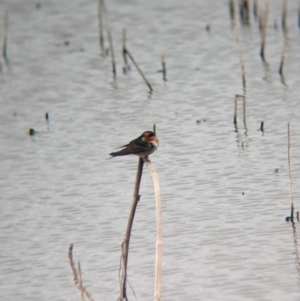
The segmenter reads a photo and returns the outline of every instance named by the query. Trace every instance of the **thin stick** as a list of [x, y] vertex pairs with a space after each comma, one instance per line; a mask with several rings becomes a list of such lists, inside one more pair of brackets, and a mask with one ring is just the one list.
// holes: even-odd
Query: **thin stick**
[[84, 294], [82, 282], [81, 271], [80, 262], [78, 262], [78, 273], [79, 283], [79, 287], [81, 294], [81, 300], [84, 301]]
[[4, 20], [3, 27], [3, 40], [2, 51], [2, 55], [6, 63], [8, 62], [7, 53], [7, 44], [8, 28], [8, 14], [6, 11], [3, 16]]
[[124, 62], [123, 73], [125, 74], [130, 70], [130, 66], [129, 66], [127, 58], [126, 45], [126, 29], [124, 28], [122, 28], [122, 53]]
[[246, 82], [245, 73], [245, 69], [243, 61], [242, 52], [240, 45], [239, 34], [236, 19], [234, 19], [234, 29], [235, 37], [236, 41], [237, 49], [239, 56], [240, 65], [242, 74], [242, 80], [244, 91], [246, 88]]
[[114, 55], [112, 39], [110, 29], [109, 30], [108, 28], [107, 33], [109, 44], [109, 46], [111, 58], [112, 68], [114, 79], [116, 79], [116, 69]]
[[289, 188], [291, 204], [291, 218], [292, 224], [294, 221], [294, 205], [293, 196], [292, 183], [291, 166], [290, 146], [290, 124], [288, 121], [288, 164], [289, 182]]
[[163, 76], [163, 80], [166, 81], [167, 81], [166, 74], [166, 67], [164, 55], [161, 55], [162, 68]]
[[131, 209], [128, 220], [125, 236], [124, 240], [121, 247], [122, 249], [122, 277], [120, 285], [120, 295], [119, 300], [121, 301], [128, 300], [127, 298], [126, 291], [127, 269], [128, 258], [129, 246], [131, 231], [135, 213], [137, 206], [138, 203], [140, 199], [139, 191], [142, 175], [144, 162], [143, 159], [139, 158], [135, 184], [132, 202]]
[[154, 301], [160, 301], [161, 299], [161, 293], [162, 271], [162, 215], [161, 202], [160, 191], [159, 178], [156, 172], [153, 168], [148, 158], [145, 158], [144, 160], [147, 167], [152, 177], [154, 186], [156, 203], [156, 222], [157, 226], [156, 239], [156, 250], [155, 271], [154, 294]]
[[102, 9], [104, 8], [103, 3], [104, 5], [103, 0], [99, 0], [98, 3], [98, 18], [99, 34], [99, 38], [100, 48], [102, 56], [106, 55], [105, 54], [104, 42], [103, 27], [103, 16], [102, 14], [104, 10]]
[[72, 270], [74, 282], [76, 287], [78, 287], [79, 283], [78, 280], [77, 273], [76, 269], [74, 265], [72, 253], [73, 248], [73, 244], [70, 244], [69, 249], [68, 256], [70, 265]]
[[261, 17], [262, 21], [262, 29], [261, 33], [262, 35], [262, 39], [260, 55], [264, 63], [265, 61], [266, 63], [265, 56], [265, 51], [266, 37], [267, 21], [268, 15], [269, 5], [267, 2], [266, 5]]
[[[68, 255], [70, 266], [72, 270], [74, 282], [75, 286], [87, 296], [90, 301], [94, 301], [94, 300], [91, 294], [83, 287], [82, 286], [81, 273], [81, 269], [79, 272], [80, 274], [78, 278], [77, 273], [77, 272], [74, 264], [72, 252], [73, 248], [73, 244], [70, 244], [69, 249]], [[79, 277], [79, 281], [78, 279]], [[79, 264], [80, 266], [80, 263]]]
[[139, 67], [137, 63], [135, 61], [133, 57], [130, 52], [129, 52], [127, 48], [125, 48], [127, 54], [138, 71], [142, 77], [152, 93], [153, 90], [150, 84], [146, 78], [142, 71]]

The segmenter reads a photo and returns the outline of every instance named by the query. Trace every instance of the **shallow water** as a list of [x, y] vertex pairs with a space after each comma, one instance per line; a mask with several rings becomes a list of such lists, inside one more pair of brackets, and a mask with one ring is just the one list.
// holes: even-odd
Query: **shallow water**
[[[267, 34], [266, 57], [270, 67], [264, 67], [259, 56], [260, 36], [257, 23], [251, 14], [250, 25], [239, 29], [247, 82], [247, 131], [242, 122], [240, 101], [237, 133], [233, 124], [234, 95], [243, 93], [239, 62], [227, 1], [200, 2], [190, 0], [188, 5], [179, 0], [107, 2], [117, 64], [117, 82], [113, 83], [109, 57], [101, 58], [99, 50], [96, 1], [42, 1], [39, 9], [35, 8], [36, 1], [0, 1], [0, 11], [9, 11], [8, 66], [2, 61], [0, 104], [0, 180], [1, 194], [0, 242], [1, 248], [0, 296], [6, 300], [77, 300], [80, 296], [74, 285], [67, 257], [68, 245], [74, 242], [74, 259], [81, 262], [84, 285], [96, 300], [117, 299], [120, 247], [124, 234], [133, 190], [137, 161], [135, 156], [105, 160], [114, 148], [127, 142], [156, 125], [160, 146], [151, 159], [160, 177], [162, 192], [164, 247], [162, 300], [300, 300], [299, 226], [284, 222], [290, 211], [289, 188], [287, 161], [287, 122], [291, 122], [291, 146], [294, 201], [298, 210], [300, 196], [300, 126], [299, 29], [297, 25], [297, 1], [289, 1], [288, 18], [289, 33], [284, 72], [287, 86], [282, 85], [278, 74], [283, 38], [280, 27], [281, 1], [271, 2]], [[141, 197], [134, 223], [129, 254], [129, 282], [139, 299], [151, 300], [153, 294], [155, 237], [155, 206], [152, 181], [146, 169], [142, 178]], [[134, 67], [128, 75], [122, 75], [121, 28], [127, 28], [127, 45], [155, 90], [151, 95]], [[160, 59], [162, 52], [166, 58], [168, 82], [162, 82]], [[27, 133], [33, 127], [38, 133], [31, 138]], [[264, 133], [257, 131], [264, 120]], [[46, 122], [44, 112], [49, 112], [50, 120]], [[130, 299], [135, 298], [128, 287]], [[204, 30], [208, 23], [211, 31]], [[279, 26], [275, 30], [274, 19]]]

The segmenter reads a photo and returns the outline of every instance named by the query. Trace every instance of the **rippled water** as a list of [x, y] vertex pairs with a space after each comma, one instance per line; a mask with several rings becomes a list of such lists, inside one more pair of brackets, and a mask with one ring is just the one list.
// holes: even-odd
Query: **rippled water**
[[[6, 300], [79, 300], [80, 296], [74, 285], [67, 257], [68, 245], [74, 242], [74, 259], [81, 262], [84, 285], [96, 300], [116, 300], [118, 296], [118, 277], [120, 251], [130, 206], [138, 158], [128, 157], [105, 160], [114, 147], [124, 144], [156, 125], [161, 145], [151, 160], [160, 177], [162, 191], [164, 247], [162, 300], [300, 300], [299, 226], [284, 222], [290, 210], [287, 162], [287, 122], [291, 122], [292, 168], [294, 198], [297, 210], [300, 198], [300, 124], [299, 29], [297, 25], [297, 1], [290, 1], [288, 11], [288, 40], [284, 70], [287, 86], [282, 85], [278, 74], [283, 38], [281, 27], [281, 1], [271, 2], [267, 34], [266, 57], [270, 67], [263, 66], [259, 56], [260, 36], [257, 23], [251, 14], [250, 26], [241, 27], [239, 31], [246, 73], [247, 89], [247, 132], [239, 116], [237, 133], [233, 124], [234, 95], [243, 93], [238, 55], [227, 1], [126, 1], [106, 1], [117, 61], [117, 82], [113, 85], [110, 58], [102, 58], [99, 51], [96, 1], [41, 1], [40, 9], [35, 7], [36, 1], [5, 0], [0, 2], [0, 12], [9, 11], [8, 66], [2, 61], [0, 104], [0, 154], [1, 246], [0, 297]], [[129, 256], [129, 283], [134, 289], [138, 300], [151, 300], [153, 294], [155, 237], [155, 204], [151, 178], [145, 168], [141, 190], [142, 195], [134, 223]], [[121, 28], [127, 28], [127, 45], [155, 90], [151, 95], [134, 67], [128, 75], [122, 75]], [[162, 82], [160, 59], [162, 52], [166, 58], [168, 82]], [[33, 127], [38, 133], [31, 138], [26, 132]], [[266, 132], [258, 131], [262, 120]], [[43, 116], [48, 111], [50, 118], [48, 124]], [[128, 287], [130, 301], [135, 298]], [[211, 31], [205, 30], [208, 23]]]

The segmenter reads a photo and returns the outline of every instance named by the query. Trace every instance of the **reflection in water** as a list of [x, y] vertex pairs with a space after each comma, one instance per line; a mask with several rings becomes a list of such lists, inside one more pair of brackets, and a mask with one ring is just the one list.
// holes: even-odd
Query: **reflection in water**
[[[290, 224], [292, 224], [293, 232], [294, 244], [296, 260], [296, 268], [298, 272], [298, 283], [300, 286], [300, 261], [299, 248], [298, 241], [297, 228], [297, 224], [293, 222]], [[299, 216], [297, 213], [297, 217]], [[299, 219], [298, 220], [299, 222]]]

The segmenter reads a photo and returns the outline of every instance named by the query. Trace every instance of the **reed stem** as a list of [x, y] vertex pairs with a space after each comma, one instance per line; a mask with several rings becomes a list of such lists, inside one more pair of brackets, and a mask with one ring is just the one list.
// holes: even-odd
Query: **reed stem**
[[162, 272], [162, 213], [161, 202], [160, 191], [159, 178], [156, 172], [153, 168], [150, 161], [145, 157], [144, 161], [152, 177], [154, 186], [156, 203], [156, 227], [156, 251], [155, 270], [154, 293], [154, 301], [161, 301], [161, 294]]
[[139, 190], [142, 176], [144, 161], [143, 159], [139, 158], [139, 160], [138, 164], [135, 184], [131, 208], [129, 216], [124, 240], [121, 247], [122, 249], [122, 277], [120, 285], [120, 295], [119, 300], [122, 301], [128, 300], [127, 297], [126, 290], [127, 272], [127, 268], [129, 248], [130, 238], [134, 217], [137, 206], [138, 203], [140, 199]]
[[140, 68], [139, 67], [137, 63], [135, 61], [133, 57], [130, 52], [129, 52], [127, 48], [125, 48], [127, 54], [138, 71], [149, 88], [152, 93], [153, 90], [150, 84]]

